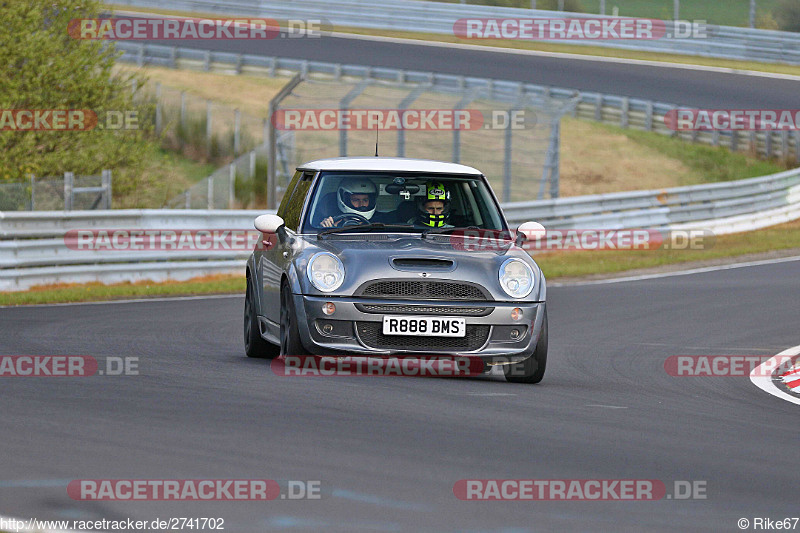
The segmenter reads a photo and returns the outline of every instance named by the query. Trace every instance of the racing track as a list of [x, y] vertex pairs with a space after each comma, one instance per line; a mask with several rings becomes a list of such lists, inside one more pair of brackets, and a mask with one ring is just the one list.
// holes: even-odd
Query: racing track
[[333, 36], [324, 36], [316, 39], [296, 38], [278, 38], [270, 40], [216, 40], [204, 41], [182, 40], [158, 40], [151, 43], [230, 52], [406, 69], [508, 80], [649, 99], [669, 103], [714, 109], [793, 109], [797, 107], [800, 82], [796, 79], [783, 79], [718, 72], [595, 60], [587, 58], [574, 59], [527, 54], [513, 54], [501, 49], [479, 50], [421, 43], [393, 42]]
[[[590, 531], [736, 530], [737, 518], [797, 516], [797, 474], [798, 412], [795, 406], [766, 394], [743, 378], [678, 378], [665, 375], [663, 361], [675, 354], [774, 354], [798, 343], [800, 261], [625, 283], [551, 288], [548, 295], [551, 334], [548, 373], [540, 386], [510, 385], [498, 377], [453, 380], [401, 378], [284, 378], [273, 375], [267, 363], [244, 358], [240, 336], [242, 297], [0, 309], [0, 354], [139, 356], [139, 377], [2, 378], [0, 514], [22, 518], [107, 518], [225, 517], [227, 531], [532, 531], [553, 528]], [[690, 70], [337, 38], [176, 44], [221, 50], [509, 79], [712, 108], [796, 108], [797, 81]], [[250, 503], [76, 502], [66, 496], [68, 480], [94, 478], [261, 478], [323, 481], [322, 501]], [[453, 482], [467, 478], [623, 479], [706, 480], [707, 501], [611, 502], [460, 502], [452, 495]]]
[[[0, 515], [45, 518], [164, 518], [172, 516], [225, 517], [228, 532], [283, 531], [543, 531], [736, 531], [737, 518], [798, 516], [796, 462], [800, 428], [797, 406], [768, 395], [742, 378], [682, 378], [665, 375], [663, 361], [674, 354], [775, 354], [798, 343], [800, 260], [782, 263], [634, 282], [551, 288], [548, 297], [551, 331], [548, 373], [540, 386], [512, 385], [497, 377], [466, 379], [277, 377], [266, 362], [244, 358], [241, 338], [242, 297], [0, 309], [0, 354], [72, 354], [140, 357], [140, 376], [75, 378], [2, 378]], [[322, 501], [277, 501], [262, 503], [77, 502], [69, 499], [64, 488], [70, 479], [260, 478], [322, 481]], [[467, 478], [628, 479], [706, 480], [708, 500], [639, 502], [461, 502], [452, 495], [454, 481]]]

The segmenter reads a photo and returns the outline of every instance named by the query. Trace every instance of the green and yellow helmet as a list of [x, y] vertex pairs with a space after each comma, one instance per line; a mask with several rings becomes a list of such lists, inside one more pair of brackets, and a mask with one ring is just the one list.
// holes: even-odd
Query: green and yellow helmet
[[426, 195], [420, 196], [417, 203], [418, 211], [417, 219], [420, 224], [429, 227], [442, 227], [446, 225], [450, 214], [450, 194], [442, 182], [429, 182], [426, 186]]

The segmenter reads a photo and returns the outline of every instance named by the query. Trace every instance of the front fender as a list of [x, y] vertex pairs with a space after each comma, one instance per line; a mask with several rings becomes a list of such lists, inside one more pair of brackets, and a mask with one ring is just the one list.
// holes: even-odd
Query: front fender
[[288, 267], [287, 271], [285, 273], [285, 278], [288, 282], [292, 294], [297, 295], [303, 294], [303, 291], [299, 275], [305, 276], [305, 270], [298, 267], [295, 261], [292, 261]]

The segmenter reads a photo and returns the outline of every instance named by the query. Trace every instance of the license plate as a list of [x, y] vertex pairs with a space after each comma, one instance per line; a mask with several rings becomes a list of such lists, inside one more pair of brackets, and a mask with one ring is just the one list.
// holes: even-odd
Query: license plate
[[383, 335], [404, 335], [423, 336], [446, 337], [464, 337], [466, 330], [465, 318], [420, 317], [408, 316], [383, 316]]

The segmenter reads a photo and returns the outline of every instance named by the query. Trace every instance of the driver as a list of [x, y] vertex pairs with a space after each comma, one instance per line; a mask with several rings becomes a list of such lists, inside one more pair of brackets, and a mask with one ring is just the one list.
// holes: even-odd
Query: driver
[[[376, 209], [377, 188], [373, 182], [368, 178], [356, 177], [350, 177], [342, 180], [338, 188], [336, 197], [338, 208], [342, 215], [359, 215], [371, 221]], [[339, 226], [343, 220], [334, 221], [335, 215], [328, 217], [321, 221], [320, 225], [327, 228]]]

